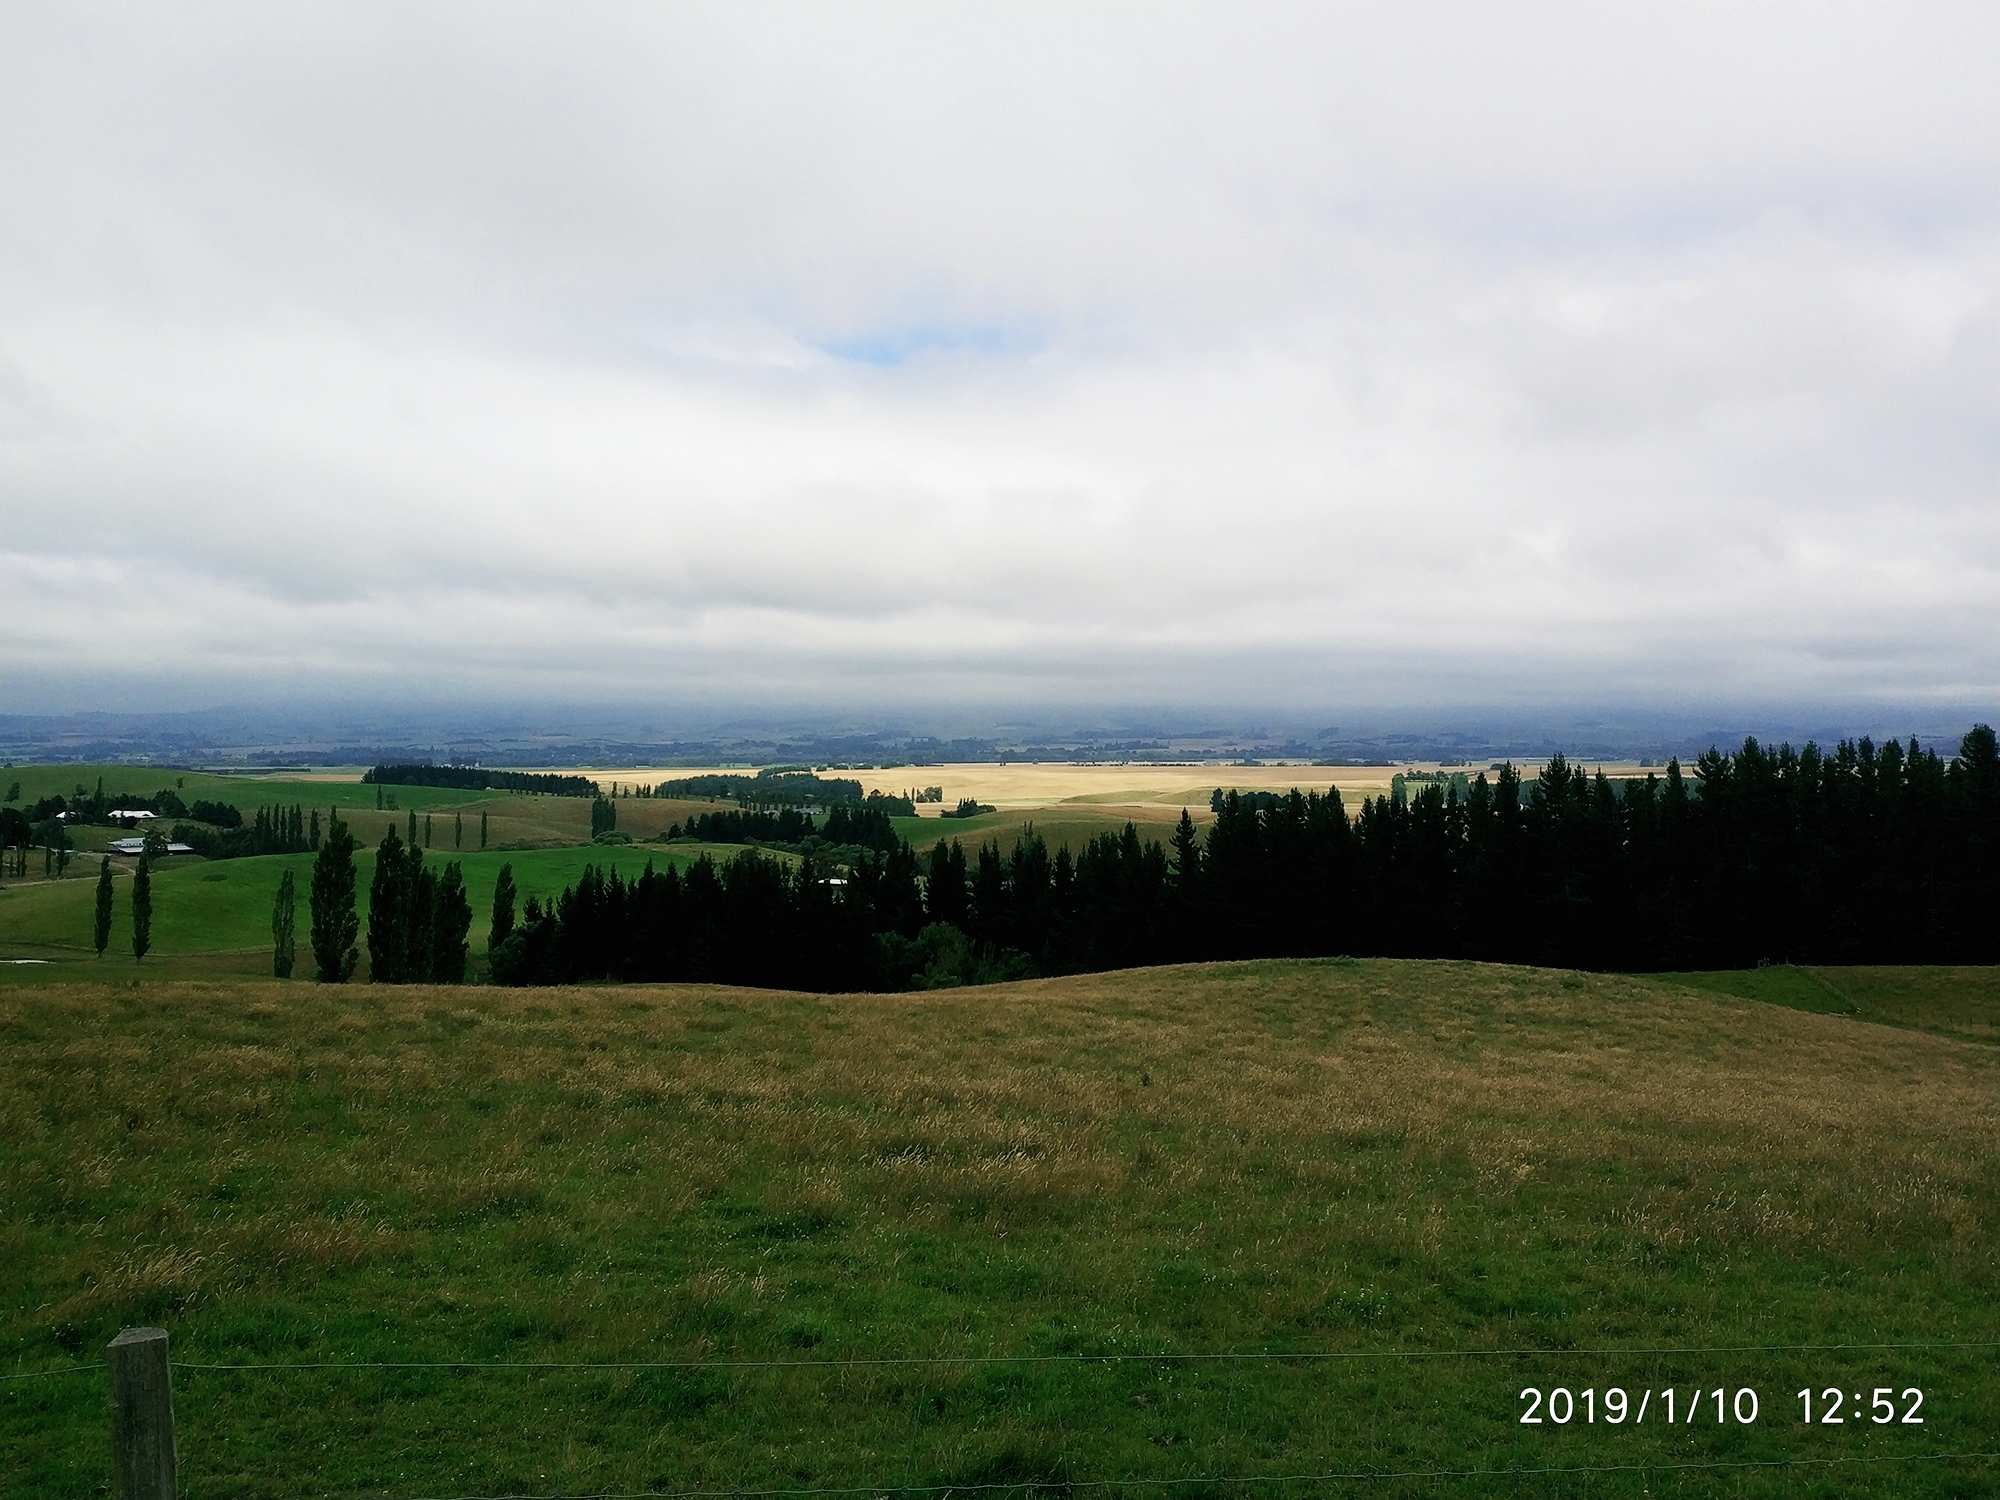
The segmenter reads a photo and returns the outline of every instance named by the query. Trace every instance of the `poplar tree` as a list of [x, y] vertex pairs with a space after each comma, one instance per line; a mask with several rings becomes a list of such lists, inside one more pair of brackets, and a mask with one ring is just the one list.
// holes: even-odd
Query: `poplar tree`
[[511, 869], [511, 862], [503, 864], [496, 882], [489, 935], [489, 955], [498, 950], [515, 928], [516, 888]]
[[392, 824], [378, 848], [370, 891], [367, 942], [371, 962], [370, 983], [402, 983], [406, 978], [409, 943], [409, 909], [405, 849]]
[[423, 845], [427, 850], [432, 846], [433, 838], [433, 820], [431, 814], [425, 813], [423, 828]]
[[423, 852], [413, 848], [406, 852], [404, 889], [407, 943], [405, 969], [401, 981], [405, 983], [431, 983], [434, 954], [435, 924], [439, 878], [435, 871], [422, 868]]
[[415, 847], [418, 842], [418, 830], [416, 809], [412, 808], [408, 812], [408, 831], [405, 843], [410, 847]]
[[111, 860], [107, 855], [101, 861], [95, 896], [94, 942], [97, 955], [101, 958], [107, 948], [112, 924], [114, 897], [113, 897]]
[[462, 812], [456, 812], [454, 816], [454, 850], [462, 848], [463, 825]]
[[480, 820], [480, 849], [486, 849], [488, 840], [488, 813], [482, 809]]
[[152, 914], [151, 878], [150, 873], [151, 854], [142, 852], [137, 863], [132, 894], [133, 946], [136, 961], [142, 961], [150, 946], [150, 930]]
[[295, 917], [296, 899], [294, 873], [287, 868], [282, 874], [275, 899], [272, 918], [274, 976], [281, 979], [290, 979], [295, 963]]
[[472, 911], [465, 890], [460, 863], [453, 861], [447, 864], [438, 883], [433, 912], [433, 944], [430, 976], [433, 983], [456, 984], [463, 982], [468, 954], [468, 940]]
[[356, 881], [353, 859], [356, 843], [347, 824], [331, 811], [329, 825], [315, 861], [310, 897], [311, 917], [311, 941], [320, 983], [346, 983], [351, 977], [358, 958], [356, 942], [360, 920], [355, 909]]

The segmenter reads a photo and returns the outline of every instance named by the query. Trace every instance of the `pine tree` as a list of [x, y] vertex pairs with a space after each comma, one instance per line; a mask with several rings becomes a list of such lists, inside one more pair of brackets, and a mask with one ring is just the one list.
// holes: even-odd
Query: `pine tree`
[[152, 915], [151, 877], [150, 873], [151, 855], [142, 851], [137, 864], [132, 894], [133, 936], [132, 941], [136, 961], [142, 961], [150, 946], [150, 931]]
[[489, 956], [502, 945], [515, 928], [516, 888], [511, 869], [511, 862], [503, 864], [496, 882], [489, 935]]
[[114, 898], [112, 883], [113, 878], [110, 858], [106, 856], [101, 861], [95, 896], [94, 944], [97, 955], [101, 958], [107, 948], [112, 924]]
[[1176, 886], [1191, 896], [1198, 878], [1200, 853], [1198, 836], [1189, 812], [1184, 808], [1171, 840], [1171, 845], [1174, 852], [1174, 873]]
[[353, 858], [356, 844], [348, 825], [331, 811], [328, 828], [315, 862], [310, 896], [311, 918], [311, 943], [321, 983], [346, 983], [356, 967], [359, 918], [355, 908], [356, 880]]
[[287, 868], [282, 874], [275, 899], [272, 920], [274, 976], [281, 979], [290, 979], [295, 963], [295, 883], [293, 871]]

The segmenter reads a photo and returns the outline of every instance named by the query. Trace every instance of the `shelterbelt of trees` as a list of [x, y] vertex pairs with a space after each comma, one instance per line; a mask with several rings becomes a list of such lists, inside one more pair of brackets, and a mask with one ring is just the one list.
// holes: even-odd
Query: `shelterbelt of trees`
[[438, 765], [427, 763], [400, 763], [391, 765], [378, 765], [362, 774], [363, 784], [416, 786], [468, 790], [505, 790], [552, 796], [595, 797], [601, 793], [597, 782], [580, 775], [515, 772], [468, 766]]
[[795, 853], [815, 853], [814, 845], [861, 846], [887, 854], [900, 842], [890, 818], [911, 814], [897, 811], [897, 805], [909, 806], [907, 800], [874, 795], [861, 804], [835, 804], [828, 810], [822, 823], [816, 825], [812, 814], [785, 805], [775, 813], [750, 809], [699, 814], [669, 828], [668, 838], [688, 836], [703, 842], [736, 844], [754, 842], [771, 845]]
[[1033, 836], [967, 853], [955, 839], [919, 856], [905, 842], [862, 858], [842, 884], [808, 856], [792, 869], [751, 849], [724, 865], [645, 871], [631, 880], [593, 868], [551, 903], [496, 917], [491, 974], [502, 984], [549, 984], [601, 978], [710, 981], [827, 991], [916, 987], [1201, 959], [1338, 954], [1469, 958], [1596, 969], [1656, 970], [1746, 967], [1765, 959], [1820, 963], [1990, 963], [2000, 958], [1995, 841], [2000, 832], [2000, 762], [1992, 729], [1978, 725], [1949, 763], [1915, 744], [1843, 742], [1831, 753], [1745, 746], [1622, 785], [1553, 757], [1530, 784], [1505, 767], [1494, 777], [1368, 800], [1351, 820], [1336, 791], [1250, 798], [1226, 792], [1204, 837], [1185, 813], [1169, 845], [1105, 833], [1074, 856]]

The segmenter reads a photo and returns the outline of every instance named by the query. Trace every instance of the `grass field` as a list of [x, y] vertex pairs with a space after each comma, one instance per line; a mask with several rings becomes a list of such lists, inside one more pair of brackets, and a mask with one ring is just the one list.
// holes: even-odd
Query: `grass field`
[[1855, 966], [1835, 968], [1777, 965], [1759, 969], [1660, 976], [1684, 985], [1822, 1014], [1848, 1015], [1883, 1024], [1910, 1026], [1971, 1041], [2000, 1045], [2000, 976], [1994, 970], [1943, 966], [1924, 968]]
[[[0, 1384], [0, 1483], [10, 1494], [96, 1494], [106, 1478], [102, 1345], [123, 1325], [155, 1321], [172, 1330], [187, 1495], [477, 1495], [1037, 1483], [1050, 1495], [1103, 1481], [1340, 1474], [1400, 1477], [1136, 1490], [1169, 1494], [1973, 1496], [2000, 1486], [2000, 1277], [1996, 1277], [2000, 1049], [1961, 1038], [1648, 980], [1461, 964], [1331, 960], [1153, 970], [909, 996], [829, 997], [678, 987], [506, 992], [260, 984], [41, 985], [0, 989], [0, 1280], [7, 1370], [85, 1369]], [[1991, 1007], [1992, 971], [1815, 971], [1879, 1008], [1922, 990], [1940, 1016]], [[1922, 1388], [1924, 1425], [1803, 1425], [1796, 1390]], [[1653, 1392], [1645, 1423], [1522, 1426], [1523, 1387]], [[1757, 1390], [1756, 1423], [1661, 1423], [1663, 1390]], [[523, 1363], [672, 1361], [654, 1369], [532, 1369]], [[476, 1369], [373, 1368], [409, 1361], [469, 1361]], [[368, 1368], [218, 1370], [332, 1362]]]
[[[307, 902], [313, 854], [217, 860], [175, 859], [154, 874], [153, 950], [144, 963], [148, 971], [164, 962], [176, 977], [269, 973], [271, 908], [283, 869], [294, 870], [301, 975], [310, 973]], [[136, 972], [130, 945], [130, 861], [114, 862], [116, 896], [112, 934], [106, 957], [98, 961], [92, 948], [95, 866], [74, 865], [66, 880], [18, 882], [0, 890], [0, 958], [46, 959], [47, 967], [0, 969], [0, 982], [67, 980], [80, 969], [119, 966], [121, 981]], [[432, 849], [425, 860], [435, 866], [456, 857], [461, 863], [474, 916], [470, 939], [474, 958], [484, 956], [495, 884], [502, 864], [511, 864], [522, 906], [530, 895], [548, 900], [577, 880], [585, 864], [616, 868], [630, 879], [648, 863], [684, 869], [705, 853], [720, 863], [740, 853], [739, 846], [676, 844], [605, 847], [588, 845], [486, 853]], [[372, 848], [357, 854], [358, 905], [362, 919], [362, 978], [366, 975], [367, 894], [375, 865]]]

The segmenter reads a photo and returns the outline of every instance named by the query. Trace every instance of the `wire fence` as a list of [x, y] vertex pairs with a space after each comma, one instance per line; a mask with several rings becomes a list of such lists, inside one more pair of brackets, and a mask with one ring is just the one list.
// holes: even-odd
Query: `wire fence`
[[[330, 1371], [571, 1372], [825, 1370], [912, 1368], [1348, 1362], [1471, 1359], [1559, 1360], [1895, 1353], [1966, 1353], [2000, 1350], [2000, 1339], [1648, 1346], [1443, 1348], [1350, 1350], [1258, 1350], [826, 1357], [769, 1359], [527, 1360], [452, 1360], [241, 1362], [168, 1359], [168, 1368], [188, 1372], [279, 1375]], [[514, 1492], [409, 1497], [405, 1500], [786, 1500], [844, 1496], [899, 1497], [1103, 1494], [1123, 1492], [1164, 1494], [1195, 1489], [1249, 1491], [1338, 1484], [1368, 1486], [1399, 1482], [1467, 1485], [1624, 1474], [1641, 1476], [1740, 1471], [1822, 1471], [2000, 1460], [2000, 1450], [1754, 1458], [1664, 1459], [1605, 1464], [1333, 1469], [1300, 1472], [1087, 1478], [1070, 1476], [973, 1481], [901, 1482], [789, 1487]], [[108, 1371], [107, 1359], [0, 1374], [0, 1381], [17, 1382]]]
[[1253, 1476], [1195, 1476], [1175, 1478], [1131, 1478], [752, 1489], [614, 1491], [579, 1493], [519, 1493], [441, 1497], [413, 1497], [409, 1500], [781, 1500], [785, 1498], [851, 1495], [890, 1496], [1089, 1491], [1146, 1490], [1204, 1487], [1251, 1487], [1262, 1485], [1409, 1480], [1471, 1480], [1724, 1470], [1819, 1469], [2000, 1458], [1999, 1451], [1769, 1460], [1726, 1460], [1598, 1465], [1387, 1470], [1351, 1470]]
[[[1931, 1351], [2000, 1350], [2000, 1340], [1868, 1342], [1560, 1348], [1532, 1347], [1346, 1351], [1288, 1350], [1184, 1352], [1172, 1351], [993, 1355], [965, 1354], [759, 1359], [675, 1359], [591, 1361], [323, 1361], [234, 1363], [172, 1359], [173, 1369], [206, 1372], [299, 1372], [381, 1370], [601, 1371], [610, 1372], [653, 1370], [708, 1371], [922, 1367], [1154, 1364], [1167, 1363], [1374, 1361], [1469, 1358], [1607, 1358]], [[44, 1369], [0, 1374], [0, 1381], [17, 1381], [106, 1369], [105, 1361], [89, 1361]]]

